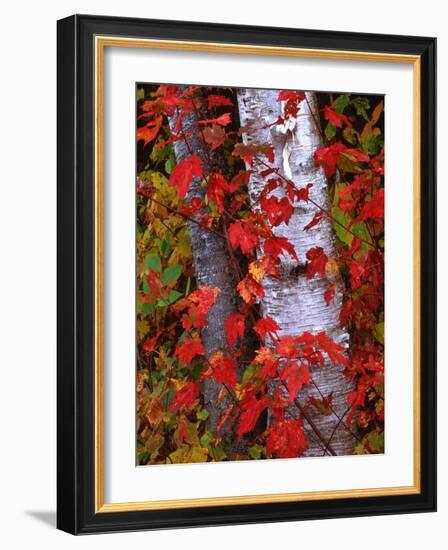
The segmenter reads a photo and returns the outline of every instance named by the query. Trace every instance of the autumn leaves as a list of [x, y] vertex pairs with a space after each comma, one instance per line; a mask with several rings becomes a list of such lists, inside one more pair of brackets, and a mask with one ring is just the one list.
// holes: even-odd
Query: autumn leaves
[[[376, 131], [365, 102], [347, 97], [322, 107], [322, 121], [327, 121], [325, 145], [316, 151], [313, 162], [330, 178], [336, 178], [330, 212], [315, 205], [316, 214], [302, 229], [308, 232], [330, 218], [337, 236], [338, 254], [329, 258], [321, 246], [312, 246], [301, 259], [288, 237], [276, 235], [276, 227], [288, 224], [298, 204], [310, 202], [311, 182], [300, 188], [271, 166], [276, 156], [271, 143], [240, 142], [243, 129], [236, 126], [233, 91], [161, 85], [139, 98], [137, 140], [145, 154], [138, 186], [141, 248], [144, 259], [139, 281], [139, 351], [143, 361], [139, 371], [139, 463], [152, 463], [251, 458], [278, 458], [302, 456], [308, 444], [304, 429], [305, 416], [300, 412], [293, 416], [289, 412], [304, 386], [312, 384], [312, 367], [335, 364], [342, 365], [357, 387], [350, 395], [350, 416], [361, 410], [363, 436], [356, 452], [378, 452], [369, 441], [377, 441], [383, 427], [383, 346], [381, 339], [383, 304], [384, 158], [380, 141], [361, 136], [360, 117]], [[352, 352], [349, 359], [343, 348], [321, 331], [286, 336], [277, 322], [267, 315], [260, 316], [259, 303], [265, 297], [264, 279], [281, 277], [280, 258], [286, 255], [304, 267], [307, 279], [321, 278], [329, 281], [323, 298], [328, 305], [335, 297], [334, 276], [343, 276], [346, 285], [340, 321], [352, 330]], [[185, 243], [187, 220], [225, 240], [229, 250], [229, 269], [234, 271], [236, 294], [235, 312], [220, 320], [225, 330], [226, 345], [207, 353], [201, 336], [221, 291], [219, 287], [197, 286], [190, 251]], [[222, 388], [217, 399], [229, 401], [214, 433], [208, 429], [203, 393], [204, 382], [212, 379]], [[198, 131], [209, 152], [220, 155], [226, 167], [207, 166], [190, 146], [192, 128], [184, 127], [182, 120], [189, 113], [196, 113]], [[300, 91], [279, 91], [283, 114], [274, 124], [281, 125], [299, 113], [306, 94]], [[224, 428], [232, 430], [237, 439], [250, 439], [245, 455], [232, 456], [220, 439]], [[265, 183], [255, 202], [248, 192], [249, 178], [254, 171]], [[178, 162], [173, 159], [172, 144], [180, 140], [190, 148], [188, 156]], [[331, 397], [323, 396], [322, 401], [304, 403], [304, 408], [326, 406], [331, 413]], [[188, 193], [194, 180], [200, 184], [202, 195]], [[271, 420], [256, 428], [267, 411]], [[248, 339], [258, 342], [253, 350], [249, 349]]]

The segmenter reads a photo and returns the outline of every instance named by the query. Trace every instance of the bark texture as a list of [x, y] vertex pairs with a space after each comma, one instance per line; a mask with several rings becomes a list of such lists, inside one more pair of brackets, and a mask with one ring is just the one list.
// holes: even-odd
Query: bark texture
[[[335, 256], [335, 240], [331, 222], [327, 217], [309, 231], [302, 230], [312, 219], [318, 210], [316, 206], [302, 201], [294, 204], [294, 213], [288, 225], [282, 224], [273, 230], [277, 236], [286, 237], [293, 243], [299, 258], [299, 264], [288, 255], [281, 257], [281, 279], [265, 278], [264, 283], [265, 296], [261, 305], [263, 314], [272, 317], [281, 328], [281, 334], [296, 336], [306, 331], [315, 332], [324, 331], [336, 342], [347, 348], [349, 338], [348, 333], [340, 326], [339, 317], [342, 301], [342, 284], [340, 280], [332, 281], [336, 288], [334, 300], [327, 306], [323, 295], [330, 282], [325, 277], [308, 280], [305, 273], [306, 253], [312, 247], [321, 246], [329, 257]], [[285, 177], [293, 181], [297, 188], [305, 187], [308, 183], [314, 184], [309, 193], [312, 200], [328, 211], [330, 207], [327, 180], [322, 170], [315, 167], [314, 156], [316, 149], [322, 145], [316, 94], [307, 92], [296, 118], [290, 118], [282, 125], [269, 126], [282, 115], [282, 105], [277, 99], [279, 91], [258, 89], [242, 89], [237, 92], [241, 125], [247, 128], [242, 141], [263, 144], [273, 143], [275, 151], [275, 160], [273, 165]], [[333, 394], [333, 409], [341, 419], [348, 407], [347, 394], [353, 389], [339, 365], [329, 363], [320, 367], [311, 367], [312, 379], [323, 395]], [[325, 440], [331, 440], [331, 446], [338, 455], [352, 454], [356, 440], [333, 413], [325, 417], [310, 407], [307, 412]], [[266, 166], [255, 167], [249, 183], [251, 201], [255, 209], [259, 195], [265, 185], [265, 181], [259, 174]], [[304, 424], [310, 445], [304, 456], [323, 455], [325, 447], [305, 419]], [[311, 384], [302, 389], [300, 401], [303, 405], [311, 396], [320, 399], [321, 395], [316, 387]], [[285, 191], [278, 188], [274, 193], [280, 197]], [[296, 407], [291, 413], [297, 417], [299, 413]]]
[[[207, 325], [202, 329], [201, 334], [207, 358], [218, 350], [225, 350], [227, 346], [223, 320], [235, 312], [236, 296], [236, 282], [231, 271], [226, 242], [224, 239], [189, 220], [188, 224], [196, 279], [199, 286], [217, 287], [221, 290], [214, 305], [209, 312]], [[212, 165], [218, 162], [206, 148], [201, 136], [196, 113], [192, 112], [183, 116], [182, 125], [184, 134], [189, 137], [184, 140], [176, 141], [174, 145], [175, 155], [178, 162], [182, 161], [191, 154], [195, 154], [201, 159], [204, 173], [210, 173]], [[205, 380], [204, 398], [205, 406], [209, 414], [208, 422], [210, 431], [215, 434], [217, 422], [229, 403], [229, 398], [224, 398], [218, 402], [217, 398], [222, 386], [217, 384], [213, 379], [209, 378]], [[204, 190], [201, 186], [201, 179], [196, 177], [191, 183], [186, 200], [196, 197], [204, 199]], [[170, 120], [170, 126], [174, 127], [177, 118], [175, 114]]]

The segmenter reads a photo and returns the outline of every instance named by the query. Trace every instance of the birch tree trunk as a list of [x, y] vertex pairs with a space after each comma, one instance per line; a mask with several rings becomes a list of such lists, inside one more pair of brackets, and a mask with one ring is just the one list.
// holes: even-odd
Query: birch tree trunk
[[[309, 231], [302, 230], [311, 221], [318, 209], [314, 205], [301, 201], [294, 204], [294, 213], [288, 225], [282, 224], [273, 230], [278, 237], [287, 237], [296, 249], [300, 264], [288, 256], [281, 256], [280, 279], [268, 278], [264, 280], [265, 297], [261, 305], [263, 314], [272, 317], [282, 329], [280, 334], [297, 336], [306, 331], [315, 332], [324, 331], [336, 342], [347, 348], [349, 337], [345, 329], [340, 327], [339, 317], [342, 301], [342, 284], [340, 280], [333, 281], [336, 289], [333, 301], [327, 306], [324, 299], [324, 293], [329, 284], [325, 277], [308, 280], [305, 273], [306, 253], [310, 248], [318, 246], [323, 248], [328, 257], [335, 256], [335, 240], [331, 221], [327, 217]], [[275, 151], [274, 167], [285, 177], [293, 181], [298, 189], [311, 182], [310, 198], [326, 210], [330, 209], [327, 179], [322, 170], [315, 167], [314, 156], [316, 149], [322, 145], [316, 94], [307, 92], [297, 117], [287, 119], [284, 125], [272, 125], [282, 114], [281, 102], [277, 101], [278, 91], [258, 89], [242, 89], [237, 92], [241, 125], [247, 129], [243, 136], [243, 142], [252, 141], [257, 144], [273, 143]], [[334, 412], [341, 418], [347, 411], [347, 393], [353, 389], [339, 365], [329, 363], [310, 369], [313, 383], [302, 388], [299, 400], [303, 405], [311, 396], [321, 400], [320, 392], [326, 396], [332, 392]], [[351, 454], [356, 443], [355, 439], [333, 413], [325, 416], [316, 411], [314, 407], [309, 407], [306, 412], [325, 440], [331, 440], [331, 446], [338, 455]], [[251, 203], [255, 206], [260, 193], [265, 185], [265, 180], [258, 174], [267, 167], [255, 165], [249, 184]], [[325, 448], [308, 421], [304, 425], [310, 444], [304, 456], [322, 455]], [[284, 191], [279, 188], [274, 193], [281, 197]], [[298, 409], [290, 413], [298, 417]]]
[[[235, 306], [237, 298], [235, 287], [236, 283], [232, 273], [225, 239], [194, 222], [189, 221], [188, 225], [196, 279], [199, 286], [218, 287], [220, 292], [214, 305], [208, 313], [207, 325], [202, 329], [201, 334], [206, 356], [210, 357], [215, 351], [227, 349], [227, 342], [224, 327], [224, 321], [230, 314], [235, 312]], [[189, 138], [174, 142], [174, 149], [177, 162], [181, 161], [193, 153], [201, 159], [204, 173], [209, 173], [212, 169], [211, 164], [219, 164], [216, 158], [207, 150], [199, 129], [197, 113], [192, 112], [183, 115], [182, 124], [183, 133]], [[209, 414], [208, 423], [208, 428], [212, 433], [216, 433], [216, 427], [220, 417], [229, 404], [229, 397], [225, 397], [218, 401], [218, 395], [223, 387], [208, 377], [205, 381], [204, 398], [205, 406]], [[205, 193], [200, 178], [194, 177], [186, 197], [186, 201], [198, 196], [203, 201]], [[228, 451], [232, 445], [231, 434], [221, 433]], [[171, 129], [176, 123], [177, 115], [170, 118]]]

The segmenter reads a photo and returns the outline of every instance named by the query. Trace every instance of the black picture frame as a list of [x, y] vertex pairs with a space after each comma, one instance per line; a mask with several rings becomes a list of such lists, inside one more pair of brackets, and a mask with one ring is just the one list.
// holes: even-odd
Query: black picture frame
[[[348, 517], [436, 511], [436, 122], [436, 42], [434, 38], [248, 26], [76, 15], [58, 21], [57, 31], [58, 143], [57, 167], [58, 189], [58, 307], [58, 356], [57, 408], [58, 424], [57, 490], [58, 494], [57, 528], [74, 534], [135, 530]], [[94, 373], [94, 287], [95, 265], [94, 227], [95, 219], [94, 196], [95, 132], [94, 123], [94, 39], [97, 35], [255, 45], [416, 55], [421, 59], [421, 227], [421, 319], [421, 419], [421, 489], [419, 494], [380, 496], [306, 501], [95, 513], [94, 423], [95, 409]]]

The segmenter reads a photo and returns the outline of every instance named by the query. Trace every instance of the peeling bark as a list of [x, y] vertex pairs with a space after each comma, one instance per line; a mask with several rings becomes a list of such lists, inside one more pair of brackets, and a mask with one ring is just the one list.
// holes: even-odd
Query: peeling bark
[[[334, 300], [327, 306], [324, 300], [324, 293], [330, 282], [325, 277], [308, 280], [305, 273], [306, 253], [311, 247], [321, 246], [329, 257], [335, 256], [335, 240], [331, 221], [326, 217], [316, 226], [307, 232], [303, 230], [317, 212], [317, 206], [302, 201], [294, 204], [294, 213], [288, 225], [282, 224], [273, 230], [277, 236], [286, 237], [294, 244], [300, 264], [289, 256], [281, 256], [281, 279], [265, 278], [264, 283], [265, 296], [261, 305], [263, 314], [272, 317], [281, 328], [281, 334], [296, 336], [306, 331], [316, 332], [324, 331], [336, 342], [347, 348], [349, 337], [345, 329], [340, 327], [339, 316], [342, 303], [342, 284], [340, 280], [334, 281], [336, 290]], [[243, 138], [244, 142], [252, 141], [258, 144], [273, 143], [275, 151], [274, 167], [285, 177], [293, 181], [296, 187], [300, 188], [311, 182], [310, 198], [328, 211], [330, 207], [327, 181], [322, 169], [315, 168], [314, 157], [315, 150], [322, 145], [316, 94], [307, 92], [296, 118], [287, 120], [284, 125], [268, 127], [282, 115], [282, 105], [277, 101], [278, 91], [258, 89], [240, 89], [237, 93], [241, 125], [246, 128]], [[339, 365], [328, 363], [323, 366], [311, 368], [312, 379], [323, 395], [333, 394], [333, 409], [340, 418], [345, 414], [348, 406], [347, 395], [353, 388]], [[334, 414], [324, 416], [310, 407], [307, 412], [327, 442], [331, 437], [331, 445], [337, 455], [352, 454], [356, 440]], [[252, 205], [256, 208], [258, 197], [266, 182], [259, 174], [266, 166], [255, 167], [249, 183], [249, 191]], [[304, 424], [310, 444], [304, 456], [322, 455], [324, 447], [306, 420]], [[314, 385], [303, 387], [299, 400], [303, 404], [312, 396], [318, 399], [322, 397]], [[284, 192], [281, 188], [273, 192], [280, 197]], [[291, 414], [299, 416], [296, 408]]]

